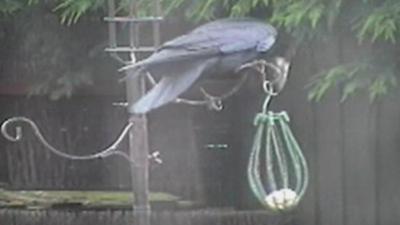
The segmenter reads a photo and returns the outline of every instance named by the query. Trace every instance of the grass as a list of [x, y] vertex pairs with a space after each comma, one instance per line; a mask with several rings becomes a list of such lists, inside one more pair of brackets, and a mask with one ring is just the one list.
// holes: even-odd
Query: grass
[[[30, 208], [34, 209], [67, 207], [102, 208], [130, 208], [133, 203], [134, 197], [132, 193], [128, 191], [15, 191], [0, 189], [0, 207], [5, 208]], [[149, 197], [150, 203], [156, 204], [157, 203], [170, 203], [179, 205], [180, 199], [179, 197], [166, 193], [157, 192], [155, 193], [150, 193]]]

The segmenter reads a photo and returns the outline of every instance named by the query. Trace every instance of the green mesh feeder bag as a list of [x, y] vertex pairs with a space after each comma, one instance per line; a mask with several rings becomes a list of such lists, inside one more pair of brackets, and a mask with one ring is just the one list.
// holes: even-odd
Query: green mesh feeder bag
[[255, 136], [248, 163], [248, 180], [253, 193], [260, 203], [267, 209], [273, 211], [287, 211], [296, 207], [304, 194], [308, 184], [308, 172], [306, 160], [290, 128], [288, 114], [285, 112], [276, 113], [266, 110], [271, 96], [267, 96], [263, 108], [263, 112], [257, 114], [254, 121], [256, 128]]

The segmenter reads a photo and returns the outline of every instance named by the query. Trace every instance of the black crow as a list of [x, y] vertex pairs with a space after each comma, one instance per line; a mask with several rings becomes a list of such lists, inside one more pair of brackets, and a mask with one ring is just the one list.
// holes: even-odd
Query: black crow
[[189, 33], [178, 37], [163, 44], [161, 47], [145, 60], [127, 66], [121, 69], [127, 71], [126, 79], [145, 74], [147, 72], [161, 80], [144, 96], [135, 103], [129, 107], [129, 112], [132, 113], [142, 114], [171, 102], [188, 89], [201, 76], [207, 74], [225, 74], [230, 73], [234, 74], [239, 73], [237, 70], [241, 65], [260, 58], [272, 47], [276, 40], [277, 32], [273, 26], [257, 20], [246, 18], [237, 18], [233, 19], [223, 19], [205, 24], [195, 29]]

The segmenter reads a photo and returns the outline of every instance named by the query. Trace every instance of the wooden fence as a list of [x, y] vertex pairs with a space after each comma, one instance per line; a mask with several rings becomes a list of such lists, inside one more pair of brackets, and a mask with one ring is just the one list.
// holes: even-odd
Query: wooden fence
[[[340, 86], [336, 87], [319, 103], [307, 102], [305, 86], [313, 74], [322, 69], [360, 56], [352, 40], [337, 39], [337, 42], [310, 45], [300, 50], [294, 63], [287, 87], [271, 106], [275, 110], [287, 110], [291, 117], [291, 126], [301, 145], [310, 166], [310, 185], [304, 199], [290, 224], [325, 225], [381, 225], [400, 224], [400, 198], [399, 177], [400, 167], [400, 114], [399, 93], [393, 93], [371, 105], [367, 93], [362, 92], [341, 103]], [[151, 188], [179, 194], [187, 198], [205, 202], [209, 206], [232, 206], [238, 209], [253, 209], [258, 207], [248, 187], [245, 175], [245, 169], [253, 135], [252, 119], [260, 107], [262, 95], [256, 79], [251, 79], [239, 94], [228, 100], [224, 111], [220, 113], [183, 106], [169, 106], [151, 115], [150, 120], [151, 143], [152, 149], [160, 151], [165, 162], [159, 169], [155, 168], [151, 176]], [[117, 161], [110, 164], [98, 161], [85, 164], [59, 159], [43, 151], [31, 136], [28, 141], [17, 145], [1, 140], [1, 169], [2, 181], [14, 188], [43, 188], [112, 189], [129, 188], [129, 176], [126, 168]], [[71, 101], [63, 106], [58, 103], [46, 103], [40, 108], [32, 106], [32, 100], [11, 99], [5, 96], [1, 101], [19, 109], [2, 111], [2, 119], [12, 115], [26, 113], [36, 119], [57, 146], [69, 148], [72, 153], [88, 153], [111, 140], [124, 122], [124, 113], [111, 111], [111, 99], [103, 98]], [[89, 223], [108, 224], [127, 224], [131, 217], [128, 213], [117, 212], [110, 217], [102, 216], [90, 220], [83, 219], [93, 212], [56, 212], [48, 214], [41, 212], [3, 210], [0, 215], [1, 224], [11, 225], [38, 224], [47, 216], [63, 222], [58, 224], [85, 224]], [[229, 217], [217, 210], [209, 215], [224, 217], [223, 222], [188, 222], [184, 219], [180, 222], [168, 214], [162, 214], [162, 220], [175, 221], [170, 224], [267, 224], [268, 216], [257, 214], [257, 219], [246, 216]], [[229, 145], [228, 149], [216, 150], [208, 149], [207, 144], [222, 143]], [[75, 129], [84, 129], [85, 125], [90, 132], [80, 132], [84, 136], [89, 135], [88, 141], [84, 142]], [[189, 212], [176, 212], [185, 216], [192, 218]], [[81, 106], [86, 105], [88, 112], [82, 112]]]
[[[40, 211], [18, 210], [0, 210], [0, 223], [8, 225], [19, 225], [23, 224], [36, 225], [49, 225], [53, 224], [62, 225], [79, 225], [88, 224], [107, 225], [111, 224], [128, 225], [132, 225], [136, 215], [130, 211]], [[204, 210], [200, 211], [189, 211], [175, 212], [171, 211], [153, 212], [151, 215], [151, 224], [154, 225], [238, 225], [265, 224], [272, 225], [283, 224], [291, 224], [292, 217], [288, 217], [272, 216], [262, 211], [255, 211], [251, 212], [247, 211], [237, 212], [229, 210]]]

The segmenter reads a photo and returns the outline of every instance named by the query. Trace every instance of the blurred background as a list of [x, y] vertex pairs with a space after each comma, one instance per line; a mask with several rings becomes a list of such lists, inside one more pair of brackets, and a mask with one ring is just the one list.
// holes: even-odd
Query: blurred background
[[[400, 111], [398, 83], [400, 4], [397, 0], [330, 0], [229, 0], [219, 1], [163, 0], [165, 19], [161, 24], [161, 36], [164, 41], [182, 34], [199, 24], [219, 18], [249, 16], [268, 22], [277, 27], [284, 42], [295, 45], [297, 49], [285, 89], [273, 102], [271, 108], [275, 111], [287, 110], [291, 118], [291, 127], [301, 146], [309, 164], [310, 184], [305, 196], [298, 209], [288, 215], [283, 215], [279, 222], [267, 220], [231, 220], [228, 224], [256, 224], [381, 225], [398, 224], [400, 205], [399, 175], [400, 171]], [[115, 106], [115, 102], [125, 102], [124, 84], [117, 81], [124, 75], [116, 71], [121, 66], [104, 51], [108, 40], [107, 27], [103, 20], [106, 13], [106, 2], [102, 0], [67, 0], [49, 1], [27, 0], [0, 0], [0, 121], [13, 116], [26, 116], [36, 121], [50, 142], [66, 152], [80, 155], [93, 153], [111, 142], [126, 123], [128, 116], [124, 107]], [[263, 93], [258, 79], [250, 78], [239, 92], [224, 102], [224, 110], [217, 112], [201, 107], [171, 104], [149, 114], [149, 138], [151, 151], [160, 151], [164, 163], [150, 170], [150, 191], [165, 192], [196, 203], [198, 208], [246, 210], [250, 219], [253, 210], [257, 217], [261, 207], [253, 196], [247, 182], [246, 169], [254, 131], [252, 120], [262, 105]], [[0, 187], [11, 190], [130, 190], [131, 180], [129, 166], [118, 158], [81, 162], [62, 159], [45, 150], [28, 128], [22, 143], [12, 143], [0, 136]], [[225, 80], [211, 85], [214, 90], [224, 90], [234, 85], [236, 80]], [[9, 221], [20, 216], [19, 212], [0, 210], [0, 220]], [[151, 1], [138, 1], [140, 11], [144, 16], [150, 12]], [[145, 43], [152, 30], [144, 26], [140, 35]], [[124, 14], [124, 1], [119, 1], [120, 13]], [[123, 24], [118, 28], [122, 34], [128, 30]], [[213, 148], [221, 143], [222, 148]]]

